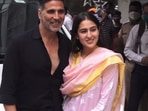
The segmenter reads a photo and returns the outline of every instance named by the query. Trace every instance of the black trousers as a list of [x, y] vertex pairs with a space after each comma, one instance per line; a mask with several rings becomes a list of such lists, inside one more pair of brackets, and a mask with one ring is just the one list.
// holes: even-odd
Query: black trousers
[[138, 111], [138, 107], [141, 99], [143, 95], [146, 88], [148, 88], [148, 66], [143, 66], [136, 64], [135, 65], [135, 66], [132, 72], [131, 77], [130, 90], [129, 99], [127, 105], [127, 110], [125, 111]]

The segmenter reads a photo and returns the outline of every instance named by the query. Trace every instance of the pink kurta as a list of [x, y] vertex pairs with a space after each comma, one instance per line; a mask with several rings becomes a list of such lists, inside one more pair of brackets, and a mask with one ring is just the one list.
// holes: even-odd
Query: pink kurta
[[104, 73], [100, 80], [89, 90], [85, 93], [81, 95], [74, 97], [67, 97], [64, 103], [63, 109], [65, 110], [63, 111], [111, 111], [113, 99], [114, 99], [116, 89], [117, 85], [118, 77], [118, 69], [116, 65], [112, 65], [114, 66], [110, 66]]
[[[111, 111], [112, 107], [116, 92], [118, 81], [119, 69], [118, 64], [114, 64], [110, 65], [103, 71], [99, 80], [86, 92], [77, 96], [72, 96], [74, 97], [68, 96], [67, 95], [63, 104], [63, 107], [64, 111]], [[81, 62], [78, 64], [85, 63], [86, 60], [81, 58], [79, 62]], [[69, 93], [69, 90], [66, 91], [63, 87], [63, 89], [60, 89], [65, 93]], [[107, 53], [108, 55], [108, 50], [100, 48], [101, 52], [103, 51], [107, 51], [106, 55]], [[92, 63], [96, 61], [91, 61]], [[81, 67], [81, 66], [82, 65], [78, 66]], [[69, 78], [69, 76], [66, 77]], [[83, 77], [82, 75], [81, 79]], [[68, 84], [65, 86], [66, 87]], [[117, 110], [120, 111], [122, 110]], [[107, 54], [106, 56], [108, 56]], [[70, 88], [71, 90], [71, 87]]]

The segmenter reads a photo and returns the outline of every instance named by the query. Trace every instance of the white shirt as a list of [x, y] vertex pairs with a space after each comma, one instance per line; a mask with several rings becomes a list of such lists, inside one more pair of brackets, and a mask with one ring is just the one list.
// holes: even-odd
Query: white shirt
[[72, 16], [68, 13], [67, 13], [64, 20], [64, 23], [63, 23], [68, 30], [71, 31], [72, 30], [73, 20]]
[[142, 36], [141, 37], [141, 53], [139, 53], [139, 47], [137, 50], [136, 47], [137, 38], [138, 34], [139, 24], [138, 24], [134, 26], [131, 30], [128, 38], [126, 44], [124, 51], [125, 56], [129, 59], [127, 60], [133, 61], [140, 64], [142, 60], [143, 57], [148, 56], [148, 30], [146, 27], [145, 30]]

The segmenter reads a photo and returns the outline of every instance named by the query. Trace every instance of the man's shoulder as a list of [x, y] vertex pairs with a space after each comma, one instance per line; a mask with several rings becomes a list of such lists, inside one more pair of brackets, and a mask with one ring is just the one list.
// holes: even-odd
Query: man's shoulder
[[121, 30], [127, 31], [127, 32], [133, 28], [131, 27], [135, 26], [131, 24], [132, 23], [128, 21], [128, 22], [123, 23], [122, 26]]
[[127, 26], [131, 25], [131, 22], [129, 21], [127, 21], [123, 23], [122, 26]]
[[12, 39], [13, 41], [23, 43], [29, 40], [34, 39], [40, 39], [40, 35], [38, 27], [34, 27], [29, 30], [25, 31], [24, 32], [17, 35], [13, 38]]
[[70, 43], [71, 42], [69, 38], [68, 38], [66, 34], [64, 34], [59, 31], [58, 33], [57, 31], [58, 36], [60, 40], [61, 41], [65, 43]]

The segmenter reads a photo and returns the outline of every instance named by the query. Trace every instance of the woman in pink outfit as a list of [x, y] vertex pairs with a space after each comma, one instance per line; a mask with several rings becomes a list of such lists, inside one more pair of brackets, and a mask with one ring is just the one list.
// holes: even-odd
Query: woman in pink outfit
[[63, 74], [64, 82], [60, 89], [65, 96], [65, 100], [63, 104], [63, 110], [66, 111], [122, 111], [124, 106], [123, 79], [124, 64], [121, 55], [113, 52], [113, 51], [100, 47], [99, 42], [99, 23], [97, 19], [91, 13], [87, 12], [83, 12], [79, 14], [78, 15], [74, 20], [72, 31], [72, 51], [71, 55], [69, 59], [69, 64], [64, 70], [64, 76]]

